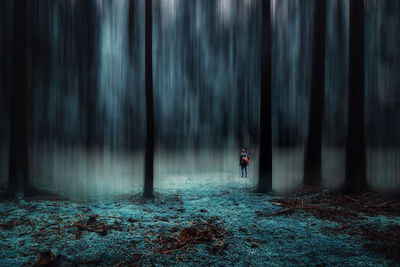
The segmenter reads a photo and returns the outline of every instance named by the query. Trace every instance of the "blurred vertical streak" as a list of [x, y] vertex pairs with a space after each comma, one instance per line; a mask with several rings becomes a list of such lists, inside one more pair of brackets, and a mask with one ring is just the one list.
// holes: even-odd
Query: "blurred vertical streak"
[[145, 11], [145, 64], [146, 108], [146, 136], [147, 134], [146, 142], [145, 161], [144, 194], [144, 198], [153, 198], [153, 178], [154, 168], [153, 164], [154, 160], [154, 125], [153, 102], [153, 81], [152, 58], [152, 0], [146, 0]]
[[304, 186], [315, 185], [320, 185], [322, 181], [321, 172], [321, 158], [322, 136], [322, 127], [324, 115], [325, 72], [325, 56], [326, 46], [325, 42], [326, 38], [326, 17], [327, 9], [326, 0], [315, 0], [314, 21], [313, 47], [312, 66], [312, 78], [310, 102], [309, 116], [308, 135], [304, 159], [304, 177], [303, 184]]
[[344, 190], [348, 193], [355, 193], [364, 191], [367, 187], [366, 176], [366, 159], [364, 131], [364, 43], [364, 0], [352, 0], [350, 3], [350, 27], [349, 32], [350, 36], [349, 51], [349, 84], [348, 107], [348, 129], [346, 149], [346, 177]]
[[134, 53], [134, 36], [135, 18], [135, 0], [129, 0], [129, 7], [128, 26], [129, 24], [128, 28], [129, 34], [128, 32], [129, 40], [129, 54], [130, 58], [132, 58]]
[[[10, 37], [10, 33], [12, 29], [11, 25], [11, 21], [10, 10], [12, 6], [12, 1], [0, 1], [0, 123], [1, 127], [0, 134], [0, 150], [1, 152], [4, 146], [8, 145], [9, 128], [9, 124], [10, 118], [9, 119], [10, 105], [10, 96], [11, 92], [10, 85], [10, 69], [9, 64], [11, 63], [10, 56], [11, 46]], [[0, 180], [4, 180], [4, 176], [1, 174], [8, 172], [8, 167], [4, 166], [9, 162], [2, 162], [0, 165]]]
[[30, 186], [29, 181], [28, 151], [27, 106], [28, 103], [27, 98], [27, 36], [27, 0], [15, 0], [13, 3], [13, 33], [12, 72], [11, 110], [10, 112], [11, 118], [10, 132], [9, 165], [9, 175], [8, 190], [9, 194], [13, 195], [18, 192], [28, 190]]
[[262, 17], [261, 58], [260, 79], [261, 77], [260, 94], [260, 135], [259, 164], [259, 178], [257, 191], [261, 193], [265, 193], [272, 190], [272, 157], [271, 112], [271, 17], [270, 0], [264, 0], [262, 4]]

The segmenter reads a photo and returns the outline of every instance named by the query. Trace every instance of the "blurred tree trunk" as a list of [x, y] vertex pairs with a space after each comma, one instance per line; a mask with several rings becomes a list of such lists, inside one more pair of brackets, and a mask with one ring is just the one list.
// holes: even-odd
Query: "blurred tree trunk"
[[262, 31], [261, 66], [261, 77], [260, 100], [260, 139], [259, 162], [259, 178], [257, 191], [261, 193], [266, 193], [272, 190], [272, 140], [271, 117], [271, 38], [271, 13], [270, 0], [264, 0], [262, 3]]
[[146, 141], [145, 162], [145, 170], [144, 193], [144, 198], [153, 198], [153, 179], [154, 137], [154, 123], [153, 100], [153, 87], [152, 54], [152, 0], [147, 0], [145, 4], [145, 75], [146, 97], [146, 131], [147, 137]]
[[128, 33], [129, 39], [129, 54], [130, 58], [132, 58], [134, 53], [134, 29], [135, 23], [134, 25], [135, 15], [135, 0], [130, 0], [129, 5], [128, 31], [130, 32]]
[[309, 113], [308, 136], [305, 152], [304, 160], [304, 171], [303, 186], [320, 185], [322, 181], [321, 170], [321, 149], [324, 105], [325, 79], [325, 55], [326, 25], [326, 16], [327, 12], [326, 7], [326, 0], [315, 0], [314, 21], [313, 49], [312, 66], [311, 96]]
[[352, 0], [350, 3], [350, 19], [349, 32], [350, 36], [349, 43], [349, 80], [348, 103], [348, 128], [346, 150], [346, 168], [345, 187], [344, 189], [346, 193], [355, 193], [363, 191], [367, 189], [366, 174], [366, 159], [364, 131], [364, 4], [363, 0]]
[[18, 192], [23, 192], [30, 189], [28, 153], [27, 102], [28, 81], [27, 80], [27, 0], [13, 0], [13, 37], [12, 41], [13, 45], [12, 60], [12, 79], [11, 102], [10, 114], [11, 118], [10, 123], [10, 136], [9, 159], [9, 173], [8, 192], [12, 197]]
[[[9, 22], [11, 1], [0, 1], [0, 34], [1, 32], [0, 44], [1, 49], [0, 58], [0, 119], [4, 124], [9, 121], [10, 117], [10, 98], [11, 92], [10, 88], [11, 76], [11, 69], [10, 67], [11, 57], [10, 53], [3, 53], [3, 51], [12, 51], [12, 45], [10, 41], [10, 37], [11, 30], [9, 26], [11, 23]], [[3, 128], [3, 131], [0, 131], [0, 143], [2, 144], [7, 141], [7, 137], [9, 133], [5, 133], [5, 128]]]
[[74, 42], [74, 48], [76, 52], [77, 62], [79, 90], [79, 96], [80, 106], [85, 116], [81, 121], [82, 137], [85, 139], [84, 144], [88, 150], [93, 148], [97, 142], [96, 137], [96, 110], [97, 112], [96, 102], [98, 87], [98, 70], [99, 32], [99, 19], [98, 12], [95, 0], [87, 0], [83, 1], [78, 1], [75, 5], [75, 16], [76, 21], [75, 28], [76, 36]]
[[98, 74], [99, 72], [97, 67], [99, 64], [99, 42], [100, 44], [99, 35], [99, 17], [97, 7], [95, 1], [91, 0], [88, 4], [86, 12], [89, 20], [87, 27], [87, 34], [86, 39], [87, 45], [87, 66], [86, 64], [88, 78], [87, 79], [86, 107], [87, 109], [86, 115], [87, 127], [87, 136], [86, 145], [88, 148], [92, 148], [96, 145], [99, 145], [100, 142], [97, 138], [96, 120], [97, 116], [97, 109], [96, 102], [98, 91]]
[[236, 134], [239, 144], [241, 147], [245, 147], [246, 145], [244, 142], [244, 132], [243, 128], [247, 128], [247, 126], [244, 114], [246, 114], [244, 101], [245, 99], [245, 94], [244, 74], [242, 73], [239, 75], [237, 75], [237, 81], [236, 83], [238, 87], [237, 88], [237, 92], [235, 101], [235, 106], [239, 108], [236, 109], [237, 114], [236, 117]]
[[[126, 138], [125, 136], [126, 145], [129, 151], [134, 151], [138, 136], [136, 131], [134, 131], [135, 117], [135, 113], [134, 104], [132, 103], [132, 99], [131, 94], [128, 93], [126, 97], [125, 108], [126, 106], [126, 126], [125, 130]], [[128, 29], [128, 43], [129, 59], [133, 67], [135, 63], [134, 50], [134, 37], [135, 31], [134, 33], [135, 19], [135, 0], [130, 0], [129, 3]], [[134, 81], [128, 75], [128, 85], [129, 83], [132, 91], [133, 89]]]

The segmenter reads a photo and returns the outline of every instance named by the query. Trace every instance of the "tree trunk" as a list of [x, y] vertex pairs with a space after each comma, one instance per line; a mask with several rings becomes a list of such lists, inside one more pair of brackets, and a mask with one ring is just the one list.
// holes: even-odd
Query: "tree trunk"
[[[127, 119], [130, 121], [127, 124], [126, 133], [126, 137], [127, 145], [130, 151], [134, 151], [138, 136], [136, 131], [132, 130], [135, 127], [133, 127], [135, 119], [135, 111], [134, 106], [132, 103], [130, 94], [128, 94], [127, 99], [126, 108], [127, 106]], [[134, 49], [134, 43], [135, 9], [135, 0], [130, 0], [129, 3], [128, 31], [128, 42], [129, 58], [131, 63], [135, 64]], [[128, 77], [128, 84], [131, 84], [131, 89], [133, 89], [133, 85], [134, 83], [130, 77]]]
[[264, 0], [262, 3], [262, 10], [263, 14], [262, 21], [262, 34], [261, 69], [260, 107], [260, 138], [259, 161], [259, 178], [257, 191], [261, 193], [266, 193], [272, 190], [272, 151], [271, 116], [271, 38], [271, 13], [270, 0]]
[[135, 23], [134, 25], [135, 15], [135, 0], [130, 0], [129, 5], [128, 31], [130, 32], [128, 34], [129, 38], [129, 54], [130, 58], [132, 58], [134, 53], [134, 48], [133, 50], [134, 44], [134, 29]]
[[367, 189], [366, 174], [366, 158], [364, 134], [364, 4], [363, 0], [352, 0], [350, 3], [350, 24], [349, 32], [350, 36], [349, 43], [349, 80], [348, 103], [348, 128], [346, 150], [346, 170], [345, 187], [344, 189], [346, 193], [355, 193], [363, 191]]
[[147, 137], [146, 141], [145, 162], [145, 170], [144, 193], [144, 197], [149, 198], [153, 198], [153, 169], [154, 147], [154, 123], [153, 100], [153, 87], [152, 54], [152, 0], [146, 0], [145, 7], [145, 73], [146, 95], [146, 123]]
[[82, 30], [82, 25], [79, 25], [81, 31], [82, 31], [81, 40], [78, 40], [78, 50], [81, 50], [80, 45], [82, 41], [86, 43], [85, 50], [81, 51], [83, 63], [85, 67], [84, 72], [86, 76], [84, 86], [81, 90], [85, 90], [86, 114], [86, 146], [88, 150], [93, 149], [95, 145], [99, 145], [96, 139], [96, 102], [98, 87], [97, 81], [98, 77], [97, 64], [98, 66], [98, 53], [99, 49], [98, 45], [99, 41], [98, 34], [99, 30], [98, 13], [95, 1], [91, 0], [85, 0], [82, 7], [82, 16], [88, 16], [86, 23], [82, 23], [84, 25], [84, 30]]
[[27, 0], [13, 0], [13, 41], [12, 64], [12, 80], [11, 103], [10, 116], [11, 114], [10, 131], [9, 164], [9, 172], [8, 193], [14, 195], [18, 192], [25, 191], [26, 188], [30, 187], [29, 178], [28, 153], [27, 116], [27, 28]]
[[321, 170], [321, 153], [322, 131], [323, 123], [324, 103], [325, 81], [325, 55], [326, 25], [326, 0], [315, 0], [314, 23], [313, 49], [312, 66], [312, 77], [310, 107], [309, 113], [308, 136], [305, 152], [304, 160], [304, 173], [303, 186], [320, 185], [322, 181]]

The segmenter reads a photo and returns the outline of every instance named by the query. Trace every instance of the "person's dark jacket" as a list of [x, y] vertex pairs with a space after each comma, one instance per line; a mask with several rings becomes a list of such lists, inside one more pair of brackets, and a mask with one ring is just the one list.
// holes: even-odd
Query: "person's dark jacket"
[[247, 164], [244, 160], [245, 156], [246, 157], [249, 159], [248, 154], [244, 152], [243, 154], [243, 151], [240, 155], [240, 160], [239, 165], [242, 166], [246, 166]]

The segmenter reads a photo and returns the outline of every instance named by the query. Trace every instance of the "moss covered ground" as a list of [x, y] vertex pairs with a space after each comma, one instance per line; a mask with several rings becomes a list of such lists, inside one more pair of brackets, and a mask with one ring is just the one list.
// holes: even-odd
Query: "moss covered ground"
[[347, 219], [339, 222], [335, 220], [320, 218], [311, 212], [277, 213], [286, 209], [269, 200], [278, 196], [256, 194], [240, 185], [227, 185], [221, 186], [203, 185], [184, 189], [172, 190], [159, 190], [153, 200], [143, 200], [140, 194], [118, 196], [113, 199], [81, 202], [57, 198], [49, 199], [40, 198], [22, 199], [15, 201], [1, 201], [0, 206], [0, 266], [30, 266], [48, 263], [52, 266], [199, 266], [389, 266], [396, 265], [396, 260], [384, 258], [383, 254], [368, 248], [371, 241], [345, 230], [350, 225], [354, 226], [371, 225], [377, 229], [400, 224], [399, 217], [390, 215], [364, 216], [362, 220]]

